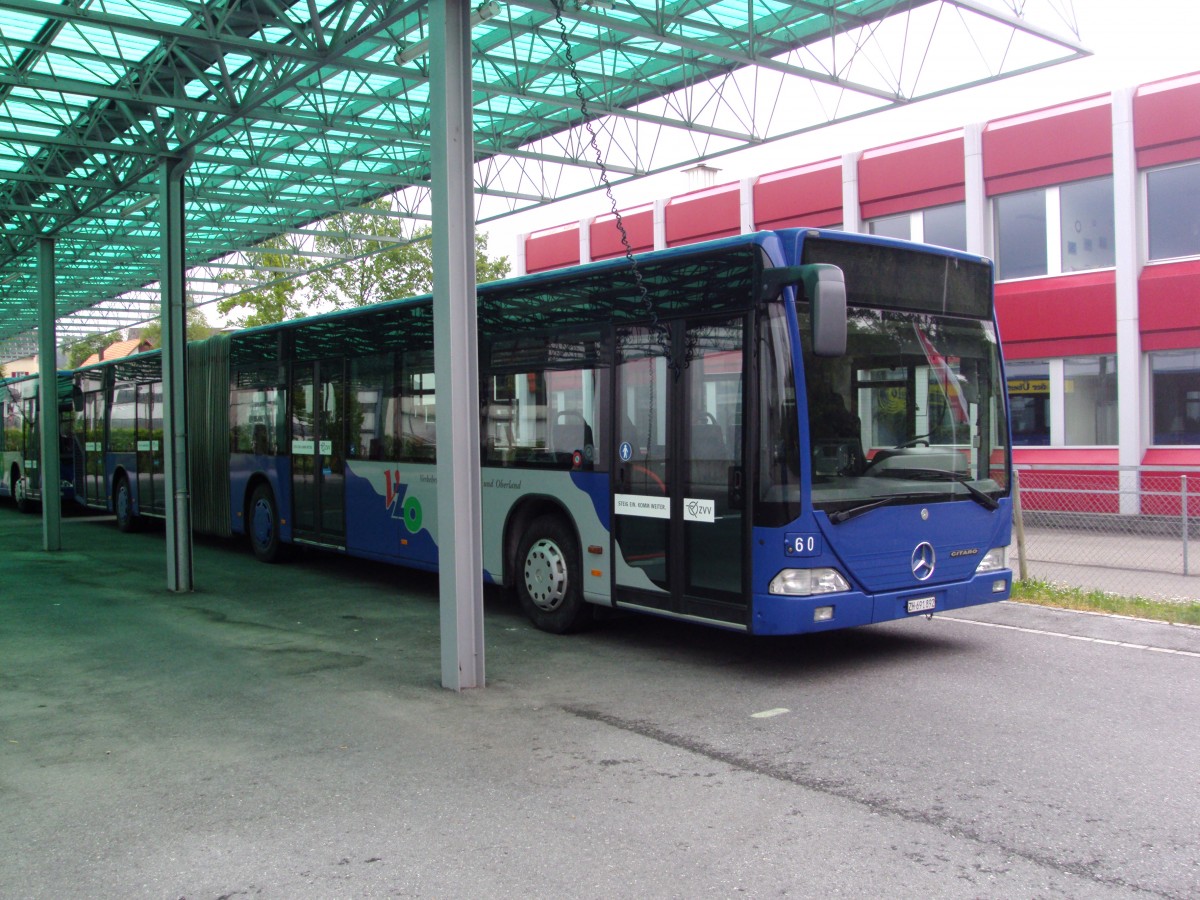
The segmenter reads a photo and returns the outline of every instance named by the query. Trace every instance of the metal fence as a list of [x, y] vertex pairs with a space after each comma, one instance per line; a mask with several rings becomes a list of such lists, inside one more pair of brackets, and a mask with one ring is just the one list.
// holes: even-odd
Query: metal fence
[[1011, 563], [1020, 576], [1090, 590], [1096, 589], [1118, 594], [1184, 602], [1200, 601], [1200, 467], [1136, 467], [1016, 464], [1017, 495]]

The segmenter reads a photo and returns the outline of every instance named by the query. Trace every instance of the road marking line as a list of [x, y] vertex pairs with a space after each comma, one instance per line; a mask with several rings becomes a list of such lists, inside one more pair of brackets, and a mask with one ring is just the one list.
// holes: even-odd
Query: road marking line
[[788, 713], [790, 710], [786, 708], [775, 708], [750, 714], [752, 718], [769, 718]]
[[949, 616], [935, 617], [935, 621], [950, 621], [958, 623], [1010, 630], [1029, 634], [1049, 636], [1132, 649], [1156, 652], [1195, 658], [1200, 658], [1200, 652], [1167, 648], [1057, 632], [999, 623], [986, 622]]

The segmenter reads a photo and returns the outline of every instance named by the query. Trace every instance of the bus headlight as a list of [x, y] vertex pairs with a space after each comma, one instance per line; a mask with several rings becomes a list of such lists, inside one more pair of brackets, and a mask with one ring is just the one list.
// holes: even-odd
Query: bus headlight
[[770, 581], [769, 590], [770, 594], [800, 596], [844, 592], [850, 589], [846, 580], [837, 570], [830, 568], [816, 568], [812, 569], [784, 569]]
[[976, 574], [981, 574], [1006, 568], [1006, 547], [997, 547], [989, 550], [980, 561], [977, 567]]

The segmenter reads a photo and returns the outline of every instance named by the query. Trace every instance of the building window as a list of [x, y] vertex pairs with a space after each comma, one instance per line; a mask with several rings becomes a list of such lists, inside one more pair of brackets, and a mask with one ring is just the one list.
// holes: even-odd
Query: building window
[[870, 234], [906, 240], [912, 240], [911, 221], [911, 214], [905, 213], [903, 214], [878, 218], [868, 222], [868, 230]]
[[1149, 258], [1154, 260], [1193, 256], [1200, 256], [1200, 161], [1152, 171], [1147, 174]]
[[1152, 441], [1154, 445], [1200, 445], [1200, 350], [1185, 350], [1154, 353], [1150, 355], [1151, 369]]
[[996, 243], [999, 280], [1039, 276], [1048, 273], [1046, 190], [1040, 189], [1000, 196], [995, 199]]
[[1006, 375], [1010, 401], [1012, 440], [1013, 446], [1047, 446], [1051, 444], [1050, 421], [1050, 379], [1049, 362], [1045, 360], [1023, 360], [1009, 362], [1006, 366]]
[[1070, 272], [1115, 266], [1115, 238], [1113, 185], [1111, 177], [1105, 177], [1060, 186], [1060, 219], [1062, 272]]
[[1118, 441], [1116, 356], [1067, 358], [1064, 362], [1064, 391], [1065, 443], [1073, 446], [1116, 445]]
[[994, 202], [998, 279], [1026, 278], [1111, 267], [1115, 265], [1115, 223], [1112, 177], [1105, 177], [1052, 187], [999, 196]]
[[965, 203], [957, 203], [923, 210], [923, 241], [928, 244], [963, 250], [967, 250], [966, 217]]
[[871, 220], [867, 224], [869, 233], [889, 237], [915, 241], [955, 249], [966, 250], [966, 215], [964, 203], [955, 203]]

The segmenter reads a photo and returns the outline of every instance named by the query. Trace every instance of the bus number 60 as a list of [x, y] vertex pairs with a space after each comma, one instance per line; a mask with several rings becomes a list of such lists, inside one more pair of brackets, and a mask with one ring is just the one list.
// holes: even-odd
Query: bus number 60
[[820, 539], [818, 535], [789, 533], [786, 537], [786, 550], [788, 555], [799, 556], [812, 556], [820, 553]]

